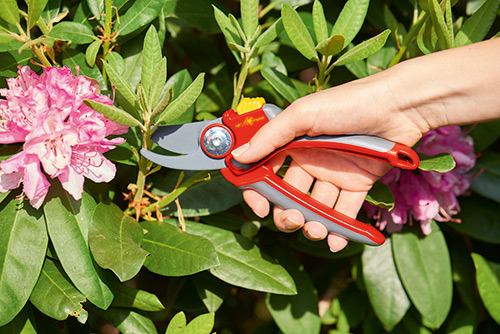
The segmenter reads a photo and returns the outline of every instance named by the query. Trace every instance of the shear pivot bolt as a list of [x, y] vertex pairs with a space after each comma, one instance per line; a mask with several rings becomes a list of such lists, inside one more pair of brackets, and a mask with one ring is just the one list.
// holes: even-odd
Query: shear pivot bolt
[[232, 142], [230, 133], [225, 129], [221, 127], [216, 126], [211, 128], [206, 131], [203, 137], [203, 145], [206, 152], [212, 155], [217, 157], [221, 157], [225, 155], [230, 150]]

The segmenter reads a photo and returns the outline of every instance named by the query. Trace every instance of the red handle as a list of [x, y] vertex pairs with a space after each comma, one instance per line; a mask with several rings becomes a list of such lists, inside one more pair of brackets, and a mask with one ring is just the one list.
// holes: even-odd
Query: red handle
[[345, 237], [350, 240], [356, 241], [370, 245], [380, 245], [384, 243], [385, 237], [374, 227], [347, 216], [331, 208], [309, 196], [303, 193], [274, 174], [272, 167], [268, 165], [261, 165], [260, 167], [242, 175], [237, 175], [229, 168], [221, 169], [223, 176], [231, 183], [241, 188], [250, 188], [257, 191], [269, 200], [284, 209], [297, 209], [302, 213], [307, 221], [317, 221], [323, 224], [329, 232]]

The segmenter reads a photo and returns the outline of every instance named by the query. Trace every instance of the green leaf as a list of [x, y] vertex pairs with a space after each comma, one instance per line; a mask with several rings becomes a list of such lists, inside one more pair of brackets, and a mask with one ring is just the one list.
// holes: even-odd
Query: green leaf
[[434, 223], [430, 234], [424, 237], [420, 237], [414, 233], [397, 233], [392, 235], [393, 254], [399, 275], [407, 293], [415, 306], [422, 316], [424, 325], [434, 329], [439, 328], [447, 317], [450, 309], [453, 295], [453, 287], [450, 258], [448, 248], [446, 242], [442, 233], [438, 226]]
[[49, 34], [49, 36], [58, 39], [66, 41], [70, 41], [76, 44], [88, 44], [93, 42], [96, 38], [91, 29], [85, 25], [75, 22], [64, 21], [55, 25]]
[[189, 221], [187, 224], [187, 233], [201, 236], [207, 239], [215, 246], [220, 264], [219, 266], [211, 268], [210, 271], [213, 275], [228, 283], [245, 288], [260, 291], [281, 294], [296, 294], [296, 288], [292, 278], [282, 266], [275, 260], [270, 257], [257, 247], [254, 243], [238, 234], [219, 228]]
[[478, 11], [477, 11], [469, 18], [465, 22], [455, 36], [455, 46], [462, 46], [477, 42], [482, 41], [489, 31], [495, 20], [499, 9], [499, 1], [493, 0], [487, 0]]
[[122, 333], [131, 333], [152, 334], [156, 334], [158, 333], [154, 324], [152, 320], [146, 316], [134, 311], [126, 309], [116, 308], [111, 308], [104, 310], [94, 307], [89, 306], [89, 310], [110, 321], [113, 325], [117, 329]]
[[59, 14], [61, 5], [61, 0], [50, 0], [52, 1], [48, 1], [47, 5], [45, 6], [45, 10], [42, 12], [41, 17], [45, 22], [48, 25], [52, 23], [52, 22], [56, 20]]
[[0, 25], [0, 45], [6, 44], [10, 43], [15, 40], [15, 35], [11, 35], [9, 30], [5, 28]]
[[124, 36], [134, 32], [152, 21], [157, 17], [165, 2], [165, 0], [135, 0], [131, 6], [124, 15], [120, 16], [120, 22], [118, 26], [117, 33], [122, 36]]
[[394, 262], [391, 239], [387, 239], [383, 245], [376, 247], [365, 247], [362, 256], [362, 261], [363, 279], [370, 302], [377, 317], [387, 331], [391, 331], [402, 319], [410, 307], [410, 301], [406, 293], [399, 276]]
[[206, 272], [201, 272], [193, 277], [193, 279], [197, 293], [200, 298], [209, 312], [216, 312], [224, 301], [224, 299], [228, 292], [230, 287], [229, 285]]
[[28, 202], [21, 199], [16, 199], [17, 192], [11, 192], [8, 198], [3, 201], [0, 206], [0, 247], [0, 311], [0, 327], [12, 321], [25, 305], [34, 287], [42, 267], [48, 242], [47, 232], [44, 223], [43, 216], [40, 211], [34, 209]]
[[280, 17], [277, 20], [273, 22], [273, 24], [266, 29], [257, 39], [255, 43], [255, 47], [258, 48], [265, 46], [272, 42], [283, 30], [283, 23]]
[[290, 5], [285, 3], [282, 8], [282, 16], [283, 24], [288, 36], [294, 45], [301, 54], [308, 59], [312, 61], [317, 61], [318, 57], [313, 40], [306, 27], [304, 23], [297, 12]]
[[212, 5], [214, 10], [214, 14], [216, 21], [224, 36], [227, 44], [231, 43], [238, 44], [238, 45], [242, 43], [242, 40], [237, 30], [231, 23], [228, 17], [219, 9], [214, 5]]
[[[95, 0], [86, 0], [87, 5], [91, 12], [93, 17], [99, 22], [99, 24], [103, 26], [105, 21], [105, 1]], [[115, 5], [114, 1], [112, 5]]]
[[[436, 32], [441, 49], [447, 49], [452, 47], [452, 39], [446, 22], [445, 21], [444, 15], [439, 3], [437, 0], [427, 0], [430, 2], [429, 7], [430, 15], [432, 20], [433, 26]], [[443, 0], [448, 2], [451, 0]]]
[[108, 64], [114, 69], [115, 69], [122, 77], [125, 71], [125, 62], [123, 58], [120, 54], [120, 53], [113, 51], [112, 51], [108, 53]]
[[167, 78], [167, 60], [164, 56], [157, 64], [154, 71], [152, 75], [152, 83], [150, 88], [149, 99], [149, 104], [151, 107], [156, 106], [160, 97]]
[[0, 18], [4, 20], [6, 22], [14, 26], [15, 26], [20, 23], [19, 10], [17, 3], [17, 1], [13, 0], [1, 0], [0, 3], [0, 8], [2, 8], [2, 10], [0, 10]]
[[180, 95], [169, 104], [165, 110], [160, 116], [157, 123], [160, 124], [167, 124], [177, 119], [193, 104], [200, 94], [202, 90], [204, 82], [204, 73], [200, 73], [197, 77], [188, 88], [183, 91]]
[[101, 40], [97, 40], [93, 42], [87, 47], [85, 54], [85, 57], [88, 65], [92, 68], [95, 64], [96, 57], [101, 45]]
[[323, 41], [329, 38], [328, 28], [324, 12], [323, 7], [320, 1], [315, 0], [313, 4], [312, 12], [314, 28], [315, 33], [317, 41]]
[[185, 312], [180, 311], [182, 312], [177, 313], [171, 320], [168, 325], [165, 334], [185, 334], [184, 330], [187, 323], [186, 317], [184, 313]]
[[[157, 73], [155, 73], [155, 70], [162, 59], [161, 47], [157, 32], [154, 26], [152, 24], [145, 36], [143, 48], [142, 69], [141, 82], [146, 94], [149, 101], [150, 93], [150, 88], [154, 78]], [[163, 86], [164, 82], [160, 85]]]
[[28, 6], [28, 18], [27, 16], [28, 28], [30, 29], [34, 27], [44, 9], [47, 4], [48, 0], [27, 0], [26, 2]]
[[353, 74], [358, 78], [363, 78], [369, 75], [367, 65], [365, 61], [364, 60], [360, 60], [358, 61], [346, 64], [345, 67]]
[[476, 328], [477, 320], [475, 315], [469, 309], [465, 307], [461, 307], [458, 311], [453, 314], [446, 327], [446, 333], [453, 334], [472, 334], [476, 332]]
[[20, 55], [17, 51], [0, 52], [0, 77], [17, 77], [18, 66], [23, 66], [27, 64], [33, 57], [33, 53], [27, 50], [23, 50]]
[[189, 322], [185, 328], [183, 334], [208, 334], [212, 333], [213, 326], [214, 328], [215, 317], [214, 313], [205, 313], [207, 314], [202, 314], [198, 316]]
[[190, 275], [218, 265], [219, 263], [216, 252], [213, 245], [209, 241], [202, 237], [191, 235], [177, 228], [166, 223], [158, 222], [145, 222], [141, 225], [149, 232], [144, 237], [142, 247], [151, 254], [146, 260], [145, 265], [150, 271], [163, 275], [170, 276], [177, 276]]
[[344, 65], [348, 63], [353, 62], [364, 59], [374, 54], [382, 48], [391, 32], [388, 28], [386, 30], [376, 36], [369, 39], [357, 45], [351, 49], [346, 52], [335, 61], [333, 65], [338, 66]]
[[473, 138], [475, 151], [478, 152], [482, 152], [495, 143], [500, 137], [500, 131], [497, 130], [500, 129], [500, 120], [495, 121], [477, 124], [470, 132], [469, 135]]
[[85, 54], [75, 49], [63, 48], [62, 52], [63, 58], [62, 63], [66, 66], [71, 69], [72, 73], [76, 76], [78, 74], [76, 70], [76, 66], [80, 67], [79, 68], [79, 75], [83, 75], [90, 78], [95, 79], [99, 84], [102, 90], [105, 90], [107, 86], [101, 73], [98, 67], [91, 68], [87, 63], [85, 58]]
[[240, 7], [243, 30], [247, 39], [247, 40], [251, 40], [250, 39], [256, 30], [258, 25], [259, 4], [259, 0], [241, 0], [240, 3], [241, 9]]
[[284, 247], [275, 246], [272, 253], [280, 261], [293, 278], [297, 289], [297, 294], [292, 296], [286, 295], [267, 294], [266, 299], [266, 305], [277, 325], [283, 333], [295, 333], [299, 334], [306, 333], [320, 333], [321, 325], [321, 320], [319, 316], [318, 304], [319, 300], [317, 291], [311, 279], [302, 264], [288, 251]]
[[390, 211], [394, 208], [395, 202], [394, 197], [389, 187], [385, 184], [379, 181], [377, 181], [368, 193], [365, 199], [368, 202], [373, 205], [386, 209]]
[[455, 229], [475, 239], [490, 243], [496, 244], [500, 243], [500, 217], [498, 213], [498, 202], [494, 202], [483, 197], [475, 196], [468, 198], [461, 198], [460, 203], [461, 211], [457, 217], [461, 220], [460, 224], [449, 224]]
[[132, 127], [142, 125], [139, 121], [127, 112], [114, 106], [105, 104], [91, 100], [84, 99], [84, 103], [91, 108], [98, 112], [102, 114], [108, 119], [125, 126]]
[[125, 215], [119, 207], [113, 204], [99, 203], [96, 207], [92, 216], [89, 234], [89, 246], [95, 260], [103, 269], [111, 269], [118, 277], [122, 282], [131, 279], [138, 273], [142, 266], [148, 253], [140, 247], [143, 236], [143, 230], [137, 221], [128, 215]]
[[111, 303], [113, 296], [108, 286], [100, 277], [97, 267], [92, 258], [88, 245], [88, 238], [89, 224], [91, 220], [91, 216], [96, 204], [93, 198], [88, 193], [84, 192], [81, 200], [76, 201], [65, 191], [61, 187], [57, 182], [53, 182], [49, 193], [49, 197], [44, 206], [44, 212], [49, 234], [60, 261], [65, 271], [68, 275], [73, 283], [92, 303], [101, 308], [106, 309]]
[[475, 192], [485, 197], [500, 203], [500, 170], [497, 165], [500, 161], [500, 154], [489, 150], [484, 152], [482, 155], [476, 162], [476, 166], [475, 170], [481, 172], [471, 183], [471, 189]]
[[335, 23], [329, 36], [338, 34], [344, 36], [345, 40], [344, 45], [349, 45], [358, 33], [362, 26], [364, 22], [367, 12], [369, 5], [369, 0], [348, 0], [344, 6]]
[[331, 56], [335, 55], [339, 53], [343, 50], [345, 41], [344, 37], [341, 35], [334, 35], [329, 38], [324, 40], [321, 42], [316, 46], [316, 50], [322, 54], [323, 55], [328, 57]]
[[[120, 94], [119, 96], [117, 94], [117, 99], [121, 106], [135, 119], [140, 120], [141, 117], [137, 109], [138, 108], [136, 95], [127, 81], [126, 78], [119, 74], [120, 73], [109, 64], [103, 61], [103, 67], [107, 74], [110, 80], [113, 85], [117, 89]], [[121, 96], [121, 99], [118, 98]]]
[[85, 323], [88, 317], [87, 311], [83, 308], [83, 304], [86, 300], [85, 296], [75, 288], [59, 264], [46, 257], [40, 276], [34, 289], [30, 297], [30, 302], [39, 310], [46, 315], [57, 320], [65, 320], [70, 315], [76, 317], [80, 323]]
[[0, 326], [0, 333], [18, 334], [16, 333], [25, 334], [38, 334], [40, 333], [37, 329], [35, 318], [30, 304], [26, 304], [26, 305], [21, 312], [17, 314], [17, 315], [11, 322], [4, 326]]
[[427, 19], [423, 24], [418, 34], [417, 39], [417, 43], [421, 51], [425, 54], [429, 54], [435, 51], [436, 49], [438, 38], [433, 25], [432, 24], [431, 19]]
[[460, 297], [464, 305], [468, 308], [470, 312], [477, 316], [479, 308], [479, 299], [476, 292], [475, 275], [474, 263], [467, 245], [463, 238], [455, 238], [450, 248], [450, 253], [452, 265], [454, 286]]
[[433, 156], [429, 156], [422, 153], [418, 153], [420, 160], [419, 169], [425, 171], [435, 171], [443, 173], [450, 171], [456, 167], [456, 163], [451, 154], [447, 153], [441, 153]]
[[282, 60], [277, 56], [270, 52], [265, 52], [262, 57], [262, 65], [261, 74], [267, 82], [268, 81], [275, 90], [291, 103], [300, 97], [299, 93], [293, 84], [289, 77], [285, 66]]
[[124, 284], [114, 284], [116, 285], [111, 285], [111, 289], [114, 295], [114, 298], [111, 307], [115, 307], [134, 308], [144, 311], [151, 312], [155, 312], [164, 310], [164, 307], [156, 295], [143, 290], [136, 289], [128, 286]]
[[500, 265], [496, 263], [487, 260], [477, 253], [473, 253], [472, 256], [476, 269], [476, 278], [478, 290], [484, 305], [491, 317], [500, 325]]

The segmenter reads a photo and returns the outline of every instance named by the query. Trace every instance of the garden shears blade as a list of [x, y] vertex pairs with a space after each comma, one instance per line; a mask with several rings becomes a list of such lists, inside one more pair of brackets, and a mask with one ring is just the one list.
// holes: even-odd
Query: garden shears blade
[[420, 157], [410, 147], [378, 137], [362, 135], [317, 136], [313, 137], [305, 136], [299, 137], [273, 152], [265, 158], [252, 164], [242, 164], [233, 159], [231, 152], [249, 141], [260, 128], [281, 112], [277, 106], [265, 103], [261, 97], [255, 99], [243, 99], [235, 110], [231, 109], [225, 112], [220, 118], [209, 121], [158, 127], [152, 138], [160, 147], [182, 155], [175, 156], [160, 154], [142, 149], [141, 154], [157, 164], [170, 168], [186, 170], [203, 170], [220, 169], [224, 178], [234, 185], [243, 189], [254, 189], [276, 205], [284, 209], [297, 209], [303, 214], [306, 221], [316, 221], [322, 223], [330, 232], [351, 240], [374, 246], [384, 244], [385, 238], [382, 233], [374, 227], [347, 216], [320, 202], [295, 188], [275, 174], [269, 160], [277, 154], [293, 148], [324, 148], [386, 162], [393, 166], [405, 169], [417, 169]]

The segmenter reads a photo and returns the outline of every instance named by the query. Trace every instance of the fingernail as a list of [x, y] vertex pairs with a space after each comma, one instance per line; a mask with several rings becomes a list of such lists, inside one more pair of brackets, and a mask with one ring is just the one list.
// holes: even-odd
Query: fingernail
[[307, 232], [309, 235], [311, 237], [315, 239], [321, 239], [323, 236], [323, 234], [321, 230], [313, 228], [309, 228], [307, 231]]
[[340, 251], [338, 250], [336, 250], [332, 248], [330, 248], [330, 250], [332, 253], [336, 253]]
[[251, 145], [248, 143], [245, 144], [235, 149], [231, 152], [233, 156], [234, 157], [236, 158], [237, 157], [244, 153], [249, 147]]
[[291, 231], [295, 230], [300, 227], [298, 223], [293, 220], [288, 217], [287, 217], [284, 222], [284, 225], [286, 229]]

